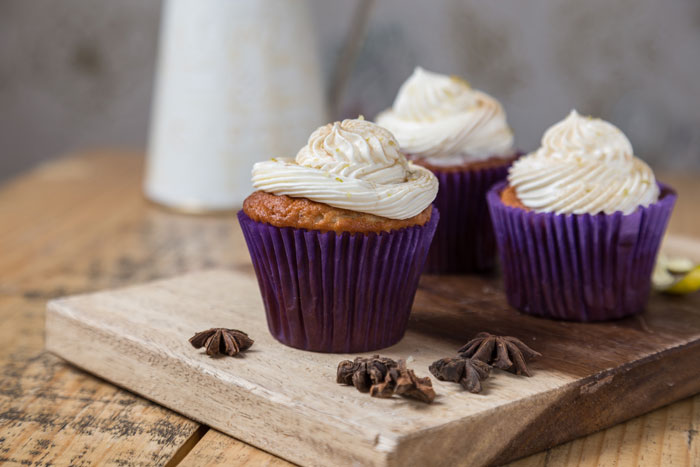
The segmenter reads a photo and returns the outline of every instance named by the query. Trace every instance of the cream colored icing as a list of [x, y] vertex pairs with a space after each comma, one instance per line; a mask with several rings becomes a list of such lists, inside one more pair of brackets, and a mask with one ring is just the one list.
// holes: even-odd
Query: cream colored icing
[[565, 119], [549, 128], [544, 134], [540, 149], [517, 160], [509, 170], [508, 183], [514, 187], [518, 197], [524, 205], [538, 212], [570, 213], [577, 214], [603, 212], [609, 214], [619, 210], [628, 215], [639, 206], [646, 206], [658, 200], [659, 191], [653, 172], [645, 162], [634, 156], [631, 144], [623, 132], [613, 125], [603, 120], [580, 115], [573, 109]]
[[252, 181], [255, 188], [269, 193], [305, 198], [339, 208], [395, 219], [406, 219], [417, 215], [432, 203], [438, 191], [438, 181], [430, 171], [407, 161], [393, 135], [386, 129], [363, 119], [354, 119], [328, 124], [319, 128], [310, 135], [307, 145], [300, 149], [295, 158], [280, 158], [254, 164]]
[[432, 165], [455, 165], [474, 160], [483, 160], [493, 156], [504, 156], [513, 153], [513, 134], [507, 123], [505, 113], [499, 102], [485, 93], [474, 89], [465, 81], [457, 77], [433, 73], [418, 67], [401, 87], [391, 108], [381, 113], [377, 118], [377, 123], [389, 129], [400, 143], [403, 151], [416, 157], [427, 158]]

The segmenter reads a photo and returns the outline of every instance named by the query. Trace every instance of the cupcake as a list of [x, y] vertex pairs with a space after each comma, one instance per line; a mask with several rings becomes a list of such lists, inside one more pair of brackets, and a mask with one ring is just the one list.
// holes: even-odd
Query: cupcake
[[510, 168], [507, 180], [494, 186], [487, 195], [503, 269], [504, 283], [509, 304], [525, 313], [552, 318], [580, 321], [595, 321], [619, 318], [642, 312], [648, 297], [655, 258], [676, 199], [676, 193], [669, 187], [657, 182], [649, 166], [635, 156], [630, 142], [618, 128], [603, 120], [580, 116], [575, 110], [569, 116], [546, 131], [538, 150], [519, 159]]
[[440, 210], [441, 218], [426, 264], [426, 272], [442, 274], [474, 272], [488, 270], [494, 265], [496, 253], [493, 232], [485, 197], [488, 190], [494, 183], [505, 179], [508, 167], [516, 155], [513, 146], [513, 136], [502, 107], [494, 98], [470, 87], [468, 83], [460, 78], [432, 73], [418, 67], [401, 87], [391, 109], [381, 112], [376, 122], [394, 133], [403, 150], [412, 161], [432, 171], [439, 179], [439, 191], [434, 204]]
[[429, 170], [408, 162], [392, 134], [384, 128], [361, 118], [328, 124], [315, 130], [295, 158], [282, 158], [254, 164], [252, 182], [257, 191], [247, 198], [238, 216], [251, 256], [263, 299], [270, 333], [282, 343], [300, 349], [324, 352], [364, 352], [389, 346], [399, 341], [404, 334], [419, 279], [439, 218], [438, 210], [432, 206], [439, 184]]

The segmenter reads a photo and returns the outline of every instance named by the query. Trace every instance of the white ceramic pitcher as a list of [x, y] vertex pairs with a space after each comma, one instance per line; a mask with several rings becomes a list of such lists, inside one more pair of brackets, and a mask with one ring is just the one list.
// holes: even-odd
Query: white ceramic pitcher
[[326, 120], [322, 86], [313, 26], [307, 0], [167, 0], [164, 4], [144, 190], [149, 200], [184, 211], [211, 211], [237, 208], [252, 190], [250, 172], [254, 162], [277, 156], [294, 156], [311, 132]]

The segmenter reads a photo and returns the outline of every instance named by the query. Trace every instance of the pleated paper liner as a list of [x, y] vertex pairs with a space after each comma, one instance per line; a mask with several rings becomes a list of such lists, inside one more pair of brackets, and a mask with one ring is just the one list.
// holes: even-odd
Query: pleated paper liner
[[511, 160], [500, 166], [454, 172], [433, 170], [439, 181], [439, 191], [433, 203], [440, 212], [441, 218], [427, 259], [425, 272], [433, 274], [459, 274], [486, 271], [494, 267], [496, 259], [496, 247], [492, 224], [486, 200], [486, 193], [496, 183], [505, 179]]
[[647, 207], [641, 207], [631, 214], [560, 215], [552, 213], [536, 213], [504, 205], [499, 195], [508, 183], [504, 181], [494, 186], [487, 195], [503, 270], [505, 291], [510, 305], [525, 313], [549, 318], [578, 321], [597, 321], [615, 319], [643, 312], [650, 290], [650, 279], [657, 253], [677, 196], [672, 188], [660, 183], [660, 199]]
[[275, 227], [265, 223], [253, 221], [242, 210], [237, 215], [250, 252], [266, 311], [269, 330], [276, 339], [289, 346], [310, 351], [345, 353], [365, 352], [391, 346], [400, 340], [404, 335], [419, 279], [440, 215], [434, 207], [430, 219], [425, 225], [406, 228], [385, 233], [355, 234]]

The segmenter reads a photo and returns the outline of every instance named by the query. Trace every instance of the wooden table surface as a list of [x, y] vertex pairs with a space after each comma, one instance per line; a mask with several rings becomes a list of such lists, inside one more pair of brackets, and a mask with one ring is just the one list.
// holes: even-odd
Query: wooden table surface
[[[245, 265], [250, 261], [234, 215], [193, 217], [174, 214], [148, 204], [141, 195], [142, 155], [115, 151], [95, 151], [55, 160], [0, 186], [0, 407], [0, 464], [38, 465], [182, 465], [193, 466], [228, 465], [289, 465], [286, 461], [224, 435], [87, 374], [43, 351], [44, 308], [48, 298], [130, 284], [209, 267]], [[515, 466], [604, 465], [700, 465], [700, 394], [622, 424], [515, 462]], [[696, 203], [700, 196], [700, 174], [685, 173], [658, 177], [676, 187], [681, 195], [671, 222], [672, 233], [700, 237], [700, 217]]]

